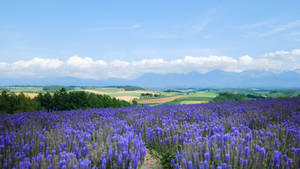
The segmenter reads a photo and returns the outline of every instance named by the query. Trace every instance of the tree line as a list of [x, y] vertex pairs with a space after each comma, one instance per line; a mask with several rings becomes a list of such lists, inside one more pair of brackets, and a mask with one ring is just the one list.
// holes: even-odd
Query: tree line
[[227, 93], [222, 93], [217, 96], [213, 99], [213, 102], [217, 102], [234, 101], [242, 100], [259, 99], [266, 99], [265, 97], [261, 96], [254, 95], [250, 94], [244, 95], [245, 94], [240, 94], [225, 92]]
[[159, 94], [145, 93], [141, 93], [141, 97], [159, 97]]
[[22, 93], [18, 94], [13, 94], [15, 93], [10, 94], [5, 91], [2, 91], [0, 97], [0, 113], [8, 113], [10, 114], [20, 112], [29, 112], [41, 110], [67, 110], [78, 109], [95, 108], [118, 107], [126, 107], [131, 105], [130, 103], [125, 101], [116, 99], [111, 97], [107, 95], [99, 95], [91, 93], [87, 93], [82, 91], [67, 92], [65, 88], [61, 88], [59, 91], [55, 91], [53, 95], [48, 92], [44, 94], [40, 93], [35, 98], [31, 98], [27, 97]]
[[106, 86], [104, 87], [111, 88], [117, 88], [124, 89], [126, 91], [130, 91], [143, 90], [147, 90], [141, 87], [137, 86], [123, 85], [125, 86]]

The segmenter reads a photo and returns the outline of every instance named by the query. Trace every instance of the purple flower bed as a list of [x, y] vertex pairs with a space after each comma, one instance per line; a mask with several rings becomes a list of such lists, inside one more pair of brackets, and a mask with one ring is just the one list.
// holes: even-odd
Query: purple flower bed
[[46, 112], [22, 113], [11, 115], [0, 115], [0, 168], [76, 168], [80, 169], [95, 168], [140, 168], [144, 160], [147, 147], [152, 154], [160, 159], [165, 168], [175, 168], [192, 169], [201, 168], [205, 169], [212, 168], [228, 169], [233, 168], [300, 168], [300, 98], [288, 98], [283, 99], [215, 103], [188, 105], [167, 105], [151, 107], [134, 107], [80, 110], [56, 112]]

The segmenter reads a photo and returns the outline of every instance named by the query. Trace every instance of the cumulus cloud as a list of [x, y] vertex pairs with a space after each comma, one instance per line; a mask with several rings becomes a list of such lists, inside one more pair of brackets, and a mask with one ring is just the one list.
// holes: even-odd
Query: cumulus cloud
[[126, 78], [128, 79], [135, 78], [145, 73], [179, 73], [198, 72], [205, 73], [217, 69], [232, 72], [239, 72], [251, 70], [262, 70], [275, 72], [294, 71], [299, 73], [300, 67], [300, 49], [296, 49], [289, 51], [278, 51], [267, 53], [259, 57], [254, 57], [247, 55], [245, 55], [235, 58], [228, 56], [186, 56], [180, 59], [166, 60], [161, 58], [151, 59], [146, 59], [135, 61], [114, 60], [110, 62], [102, 60], [98, 60], [88, 57], [73, 56], [65, 61], [58, 59], [36, 58], [29, 60], [24, 60], [16, 61], [12, 63], [0, 62], [0, 76], [12, 76], [17, 78], [23, 76], [43, 77], [64, 76], [68, 76], [80, 78], [105, 79], [106, 78]]
[[63, 65], [63, 62], [58, 59], [52, 59], [38, 58], [34, 58], [31, 60], [26, 61], [22, 60], [14, 62], [11, 66], [14, 69], [21, 69], [34, 67], [38, 67], [40, 69], [55, 69]]

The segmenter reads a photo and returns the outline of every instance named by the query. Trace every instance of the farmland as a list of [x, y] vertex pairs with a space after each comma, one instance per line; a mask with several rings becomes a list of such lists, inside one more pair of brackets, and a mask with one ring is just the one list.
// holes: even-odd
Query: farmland
[[187, 94], [189, 95], [185, 95], [185, 96], [174, 100], [168, 103], [171, 104], [191, 104], [206, 103], [210, 101], [218, 95], [218, 94], [211, 92], [194, 92], [192, 93]]
[[184, 97], [184, 95], [177, 95], [175, 96], [162, 97], [158, 98], [142, 99], [137, 102], [139, 103], [142, 104], [158, 104], [167, 103], [177, 99], [178, 98]]
[[[214, 89], [210, 88], [202, 89], [193, 88], [171, 89], [145, 89], [140, 87], [132, 86], [112, 86], [96, 87], [88, 86], [84, 87], [76, 86], [15, 86], [10, 86], [8, 87], [0, 87], [0, 90], [5, 90], [11, 93], [19, 94], [23, 92], [25, 96], [32, 98], [38, 96], [38, 93], [43, 93], [50, 92], [51, 95], [56, 91], [63, 87], [69, 92], [83, 91], [89, 93], [104, 95], [108, 95], [117, 99], [126, 101], [131, 103], [135, 100], [138, 104], [142, 105], [146, 104], [150, 105], [173, 104], [195, 104], [213, 102], [217, 100], [222, 100], [226, 101], [235, 100], [245, 100], [261, 98], [272, 98], [291, 97], [295, 97], [300, 96], [300, 91], [296, 89], [275, 89], [271, 90], [261, 89]], [[236, 99], [232, 99], [224, 98], [214, 99], [218, 96], [223, 93], [227, 93], [236, 95], [240, 95]]]
[[32, 98], [36, 97], [39, 93], [43, 93], [50, 92], [50, 94], [52, 94], [56, 91], [61, 90], [59, 89], [64, 88], [69, 92], [77, 91], [81, 91], [102, 95], [108, 95], [117, 99], [132, 102], [133, 99], [139, 99], [142, 93], [145, 93], [158, 94], [158, 92], [149, 90], [140, 90], [141, 89], [137, 87], [135, 88], [139, 90], [134, 90], [133, 86], [130, 86], [132, 90], [125, 90], [129, 87], [128, 86], [124, 86], [124, 88], [120, 87], [85, 87], [83, 88], [79, 87], [59, 86], [48, 86], [44, 87], [40, 86], [31, 87], [21, 86], [13, 86], [11, 87], [0, 87], [0, 90], [5, 90], [9, 92], [10, 93], [20, 94], [22, 92], [26, 96]]
[[148, 93], [155, 94], [155, 92], [147, 90], [139, 90], [127, 91], [123, 89], [109, 88], [96, 88], [94, 89], [78, 89], [75, 91], [83, 91], [96, 94], [102, 94], [108, 95], [112, 97], [114, 97], [118, 99], [127, 101], [131, 102], [134, 99], [139, 99], [142, 93]]
[[239, 101], [230, 102], [184, 105], [169, 105], [137, 107], [96, 109], [46, 112], [42, 111], [29, 113], [19, 113], [11, 115], [1, 114], [0, 127], [0, 168], [105, 168], [142, 168], [147, 153], [151, 154], [152, 158], [156, 159], [163, 168], [182, 168], [186, 169], [193, 168], [299, 168], [300, 164], [300, 98], [284, 98], [280, 99]]

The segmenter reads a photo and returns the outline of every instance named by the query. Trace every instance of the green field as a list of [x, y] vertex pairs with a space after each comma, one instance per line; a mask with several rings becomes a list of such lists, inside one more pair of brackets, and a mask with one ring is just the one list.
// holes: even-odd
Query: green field
[[192, 97], [186, 96], [188, 97], [182, 97], [174, 100], [170, 102], [167, 103], [170, 104], [188, 104], [203, 103], [207, 102], [212, 101], [213, 98], [209, 97]]
[[212, 92], [194, 92], [196, 93], [191, 93], [186, 96], [191, 97], [204, 97], [213, 98], [217, 96], [219, 94]]
[[93, 90], [101, 92], [113, 93], [116, 92], [124, 91], [124, 89], [118, 88], [97, 88], [93, 89]]
[[206, 103], [209, 101], [204, 101], [190, 100], [183, 100], [185, 101], [181, 101], [180, 104], [195, 104]]
[[180, 95], [184, 94], [180, 92], [158, 92], [160, 93], [160, 97], [167, 97], [179, 95]]
[[0, 87], [0, 91], [3, 90], [5, 90], [9, 92], [16, 93], [21, 93], [19, 92], [28, 93], [35, 93], [44, 92], [43, 89], [43, 87]]
[[108, 94], [108, 95], [113, 97], [124, 96], [136, 96], [140, 97], [141, 94], [139, 93], [111, 93], [113, 94]]
[[94, 87], [87, 87], [83, 89], [98, 91], [99, 92], [104, 92], [111, 93], [123, 91], [125, 90], [121, 88], [108, 88]]
[[[46, 91], [53, 93], [57, 90], [63, 87], [69, 92], [73, 91], [88, 90], [92, 90], [97, 92], [101, 92], [108, 93], [109, 96], [114, 97], [120, 97], [133, 96], [138, 97], [141, 99], [156, 99], [181, 95], [185, 96], [176, 99], [167, 103], [168, 104], [190, 104], [205, 103], [215, 101], [224, 93], [230, 93], [238, 95], [239, 94], [246, 98], [250, 99], [265, 98], [293, 97], [300, 97], [300, 90], [292, 89], [274, 89], [270, 90], [264, 89], [207, 89], [179, 89], [157, 90], [145, 89], [139, 87], [131, 86], [124, 86], [125, 88], [120, 87], [110, 87], [84, 86], [86, 87], [78, 86], [1, 86], [0, 90], [4, 90], [10, 93], [46, 93]], [[141, 93], [135, 92], [127, 92], [128, 91], [134, 91], [133, 89], [139, 90], [143, 89], [146, 94], [148, 90], [160, 94], [157, 96], [141, 96]], [[149, 105], [167, 104], [159, 102], [150, 104]], [[230, 98], [222, 98], [228, 100]], [[126, 91], [125, 89], [126, 87], [128, 90]]]
[[206, 103], [212, 101], [218, 94], [211, 92], [193, 92], [188, 94], [183, 97], [176, 99], [170, 102], [167, 103], [169, 104], [191, 104]]

